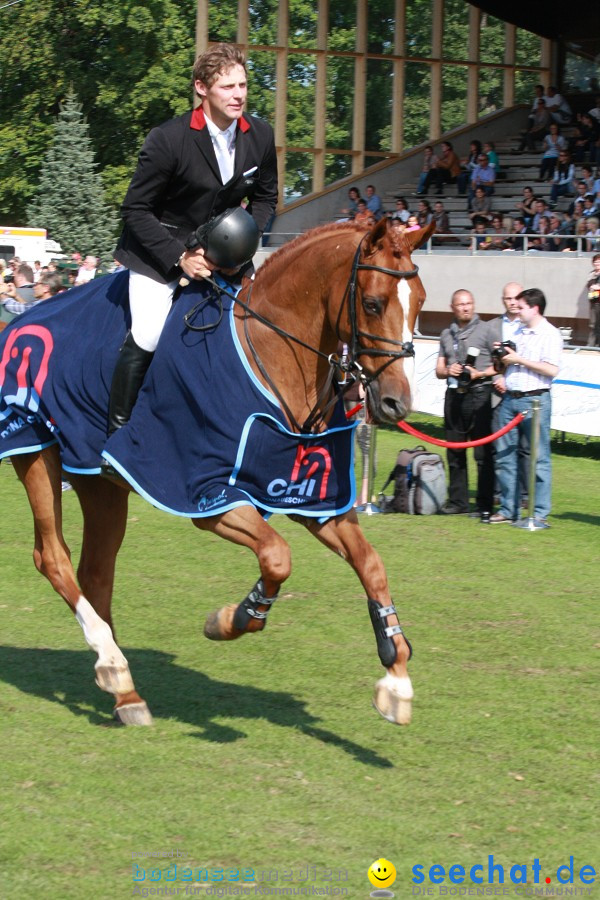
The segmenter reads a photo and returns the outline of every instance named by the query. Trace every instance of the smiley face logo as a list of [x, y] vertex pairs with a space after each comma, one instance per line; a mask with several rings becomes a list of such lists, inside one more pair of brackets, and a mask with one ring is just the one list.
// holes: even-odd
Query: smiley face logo
[[386, 888], [392, 885], [396, 879], [396, 870], [393, 864], [384, 858], [380, 858], [372, 863], [368, 870], [368, 876], [369, 880], [373, 886], [381, 888]]

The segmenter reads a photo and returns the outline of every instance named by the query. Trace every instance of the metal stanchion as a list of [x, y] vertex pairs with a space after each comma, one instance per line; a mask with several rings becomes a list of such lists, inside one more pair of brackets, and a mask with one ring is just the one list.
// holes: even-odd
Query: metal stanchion
[[528, 515], [515, 523], [515, 527], [531, 531], [542, 530], [550, 527], [547, 523], [543, 523], [535, 520], [535, 503], [536, 473], [540, 427], [540, 416], [541, 404], [539, 398], [535, 397], [532, 401], [532, 415], [530, 449], [530, 460], [528, 498]]
[[376, 451], [376, 426], [372, 424], [365, 426], [369, 428], [369, 444], [368, 467], [368, 485], [367, 500], [366, 504], [357, 507], [357, 511], [369, 515], [379, 514], [381, 511], [376, 503], [372, 502], [373, 492], [375, 477]]

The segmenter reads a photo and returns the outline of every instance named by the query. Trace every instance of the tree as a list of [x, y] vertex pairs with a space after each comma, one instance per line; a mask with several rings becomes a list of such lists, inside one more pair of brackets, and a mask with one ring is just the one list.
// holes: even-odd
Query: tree
[[46, 228], [51, 238], [60, 242], [64, 251], [70, 253], [77, 250], [100, 257], [105, 264], [111, 261], [115, 241], [116, 217], [105, 202], [101, 177], [98, 173], [88, 127], [75, 94], [70, 90], [61, 106], [55, 126], [54, 135], [44, 160], [37, 195], [27, 210], [30, 225]]

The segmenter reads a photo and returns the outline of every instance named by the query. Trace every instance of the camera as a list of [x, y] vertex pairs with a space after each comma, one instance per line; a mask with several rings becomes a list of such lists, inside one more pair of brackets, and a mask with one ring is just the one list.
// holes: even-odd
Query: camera
[[476, 347], [468, 347], [467, 354], [463, 370], [457, 378], [457, 382], [456, 387], [459, 393], [466, 393], [469, 389], [471, 382], [471, 375], [465, 366], [474, 367], [481, 351]]
[[508, 340], [502, 342], [501, 345], [492, 349], [491, 355], [493, 359], [499, 361], [511, 350], [516, 351], [516, 344], [512, 341]]

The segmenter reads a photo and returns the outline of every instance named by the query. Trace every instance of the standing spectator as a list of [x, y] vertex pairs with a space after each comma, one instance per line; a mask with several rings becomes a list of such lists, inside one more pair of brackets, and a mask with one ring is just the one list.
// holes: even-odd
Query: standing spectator
[[432, 145], [427, 145], [424, 150], [422, 169], [419, 178], [415, 194], [420, 195], [425, 193], [426, 181], [431, 169], [437, 164], [438, 158], [435, 154]]
[[64, 290], [61, 277], [56, 273], [46, 273], [41, 275], [37, 282], [34, 285], [33, 291], [36, 303], [49, 299]]
[[[455, 318], [451, 326], [441, 332], [439, 356], [436, 365], [436, 378], [447, 381], [444, 409], [445, 440], [459, 442], [483, 437], [491, 434], [491, 382], [494, 371], [491, 361], [492, 343], [487, 323], [482, 322], [475, 312], [475, 300], [469, 291], [461, 289], [452, 294], [451, 307]], [[448, 501], [441, 510], [445, 515], [469, 513], [468, 476], [466, 450], [448, 449], [449, 485]], [[473, 448], [478, 471], [477, 498], [477, 514], [489, 513], [493, 510], [494, 476], [491, 443]], [[478, 348], [479, 353], [473, 366], [465, 366], [470, 347]]]
[[553, 175], [553, 181], [550, 196], [550, 207], [554, 209], [560, 196], [572, 196], [575, 191], [575, 166], [568, 151], [559, 151], [558, 164]]
[[380, 197], [376, 194], [374, 185], [368, 185], [366, 188], [366, 201], [367, 207], [376, 222], [380, 220], [383, 216], [383, 206]]
[[588, 346], [600, 346], [600, 253], [596, 253], [592, 259], [593, 268], [590, 276], [587, 282], [587, 293], [589, 304], [589, 323]]
[[567, 142], [559, 133], [559, 127], [554, 121], [549, 128], [549, 133], [544, 137], [542, 147], [543, 153], [539, 173], [539, 181], [551, 181], [554, 175], [554, 171], [561, 151], [566, 151], [567, 147]]
[[19, 315], [25, 312], [35, 304], [36, 299], [34, 291], [33, 270], [27, 263], [21, 263], [14, 272], [13, 277], [13, 281], [5, 286], [5, 291], [6, 299], [4, 304], [6, 311], [15, 315]]
[[191, 231], [245, 200], [259, 230], [263, 232], [277, 204], [277, 166], [273, 131], [269, 124], [244, 112], [247, 98], [246, 60], [241, 50], [232, 44], [214, 44], [196, 59], [192, 73], [194, 89], [202, 105], [151, 130], [145, 141], [121, 210], [125, 225], [115, 256], [129, 270], [131, 329], [121, 348], [112, 381], [109, 409], [109, 430], [110, 434], [127, 422], [157, 345], [182, 274], [195, 281], [210, 276], [215, 266], [205, 260], [203, 248], [187, 249], [184, 243]]
[[[540, 401], [540, 427], [536, 468], [535, 505], [535, 522], [542, 526], [547, 525], [546, 519], [551, 509], [551, 460], [550, 437], [551, 411], [551, 383], [559, 371], [562, 349], [562, 338], [559, 331], [544, 318], [546, 299], [541, 289], [531, 288], [518, 294], [521, 325], [515, 334], [516, 352], [507, 347], [502, 360], [503, 376], [496, 380], [496, 389], [503, 395], [498, 411], [498, 422], [501, 428], [508, 424], [519, 413], [529, 412], [533, 396]], [[519, 515], [518, 464], [519, 440], [530, 452], [532, 416], [528, 416], [496, 441], [496, 470], [500, 487], [500, 510], [489, 519], [493, 525], [516, 521]]]
[[74, 284], [79, 285], [85, 284], [92, 280], [96, 276], [98, 264], [98, 260], [96, 256], [87, 255], [84, 259], [77, 272]]
[[436, 163], [432, 168], [426, 179], [423, 193], [427, 194], [430, 185], [435, 182], [437, 196], [443, 195], [443, 186], [448, 183], [453, 184], [457, 182], [457, 178], [460, 172], [460, 162], [450, 142], [444, 141], [441, 145], [441, 154]]

